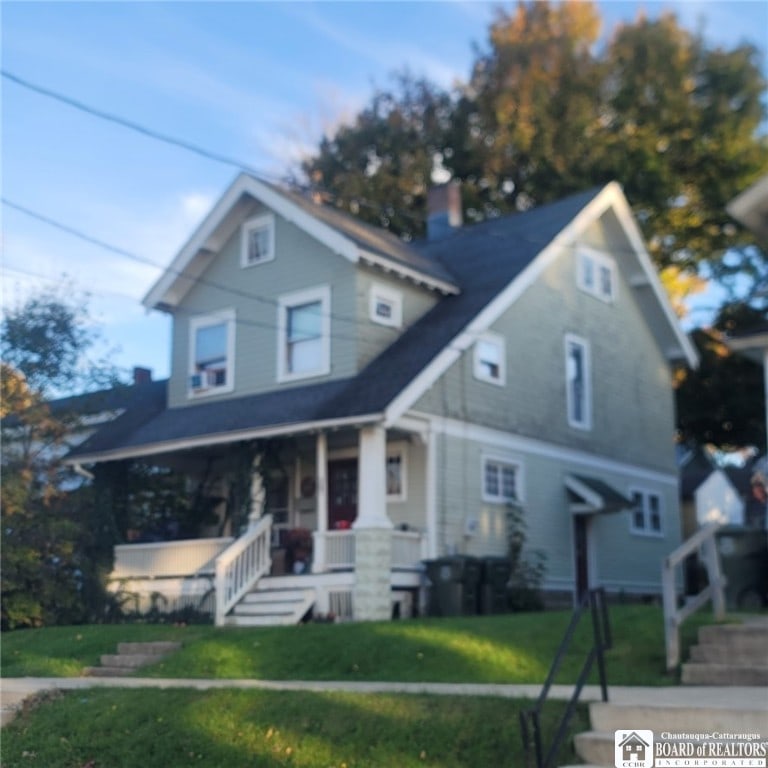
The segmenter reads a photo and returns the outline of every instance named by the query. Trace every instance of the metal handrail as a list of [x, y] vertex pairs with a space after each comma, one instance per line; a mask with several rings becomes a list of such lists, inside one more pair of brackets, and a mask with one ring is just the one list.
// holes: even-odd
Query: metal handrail
[[[527, 767], [551, 768], [565, 736], [582, 690], [596, 661], [597, 665], [602, 697], [602, 701], [608, 702], [608, 693], [604, 654], [612, 645], [609, 617], [604, 590], [600, 588], [587, 591], [574, 611], [564, 637], [558, 649], [541, 692], [534, 706], [520, 712], [520, 722]], [[583, 615], [588, 610], [592, 616], [593, 644], [587, 655], [574, 687], [574, 691], [557, 728], [551, 744], [545, 754], [542, 742], [541, 723], [541, 713], [556, 675]], [[535, 764], [531, 759], [531, 749], [532, 745], [534, 750]]]

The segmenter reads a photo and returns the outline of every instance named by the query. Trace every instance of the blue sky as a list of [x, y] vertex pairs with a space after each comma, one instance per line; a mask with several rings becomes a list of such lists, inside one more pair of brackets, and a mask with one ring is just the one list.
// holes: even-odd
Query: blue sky
[[[405, 67], [444, 86], [468, 79], [474, 44], [484, 46], [496, 4], [481, 2], [249, 2], [215, 3], [1, 2], [2, 69], [35, 84], [155, 130], [243, 162], [267, 174], [279, 175], [318, 145], [319, 138], [356, 114], [367, 102], [375, 86], [387, 86], [390, 73]], [[78, 111], [2, 79], [2, 194], [5, 199], [157, 264], [167, 264], [236, 173], [235, 169]], [[150, 366], [158, 377], [169, 373], [170, 323], [165, 315], [145, 312], [140, 302], [161, 270], [123, 257], [4, 206], [2, 212], [3, 302], [9, 307], [40, 287], [60, 283], [63, 273], [91, 297], [90, 310], [119, 366]], [[605, 35], [621, 20], [632, 20], [641, 9], [650, 16], [672, 9], [687, 28], [701, 30], [711, 43], [731, 47], [745, 40], [768, 50], [768, 4], [765, 0], [726, 2], [617, 2], [600, 2]]]

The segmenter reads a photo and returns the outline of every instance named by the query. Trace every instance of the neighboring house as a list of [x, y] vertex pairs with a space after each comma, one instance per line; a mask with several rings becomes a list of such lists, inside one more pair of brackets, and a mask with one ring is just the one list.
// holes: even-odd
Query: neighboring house
[[[133, 588], [161, 589], [159, 575], [180, 577], [176, 585], [199, 595], [214, 582], [218, 623], [296, 621], [308, 609], [354, 619], [378, 619], [409, 611], [422, 585], [422, 559], [454, 554], [505, 555], [509, 505], [521, 505], [526, 515], [529, 547], [546, 554], [546, 590], [574, 594], [598, 583], [615, 592], [658, 594], [661, 559], [681, 541], [671, 366], [696, 363], [695, 352], [676, 322], [620, 187], [612, 184], [519, 214], [453, 229], [460, 211], [456, 186], [441, 191], [446, 207], [430, 214], [431, 239], [410, 244], [310, 200], [242, 174], [235, 180], [148, 294], [144, 305], [173, 315], [172, 366], [166, 402], [137, 416], [128, 411], [86, 440], [68, 459], [79, 466], [135, 457], [220, 475], [219, 499], [225, 497], [244, 444], [259, 449], [248, 531], [231, 531], [194, 551], [195, 541], [119, 547], [117, 573]], [[282, 550], [293, 547], [288, 568], [304, 574], [283, 573]], [[270, 609], [268, 603], [290, 595], [294, 603]], [[270, 471], [265, 499], [261, 486], [268, 454]]]
[[745, 502], [742, 491], [731, 476], [729, 469], [719, 468], [704, 448], [697, 447], [682, 452], [679, 463], [680, 471], [682, 510], [682, 524], [683, 538], [690, 538], [701, 526], [713, 523], [739, 525], [743, 525], [745, 521]]

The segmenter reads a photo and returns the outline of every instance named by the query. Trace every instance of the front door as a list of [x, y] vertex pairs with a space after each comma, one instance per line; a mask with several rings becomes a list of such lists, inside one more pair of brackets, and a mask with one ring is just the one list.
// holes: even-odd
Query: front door
[[357, 517], [358, 485], [358, 463], [356, 458], [349, 460], [341, 460], [329, 462], [328, 469], [328, 505], [329, 529], [349, 528]]

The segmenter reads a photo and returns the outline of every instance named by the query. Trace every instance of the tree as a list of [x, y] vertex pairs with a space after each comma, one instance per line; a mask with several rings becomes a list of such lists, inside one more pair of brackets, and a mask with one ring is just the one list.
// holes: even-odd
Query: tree
[[99, 529], [87, 487], [67, 494], [63, 489], [63, 479], [68, 473], [59, 461], [67, 449], [66, 437], [76, 425], [76, 415], [52, 411], [45, 396], [68, 383], [89, 378], [102, 379], [104, 370], [95, 371], [83, 356], [93, 345], [95, 334], [86, 329], [87, 311], [82, 299], [65, 300], [53, 292], [40, 293], [6, 314], [2, 322], [2, 395], [3, 481], [0, 491], [2, 506], [2, 625], [3, 629], [60, 622], [84, 621], [90, 608], [88, 598], [104, 600], [97, 581], [98, 560], [91, 545]]

